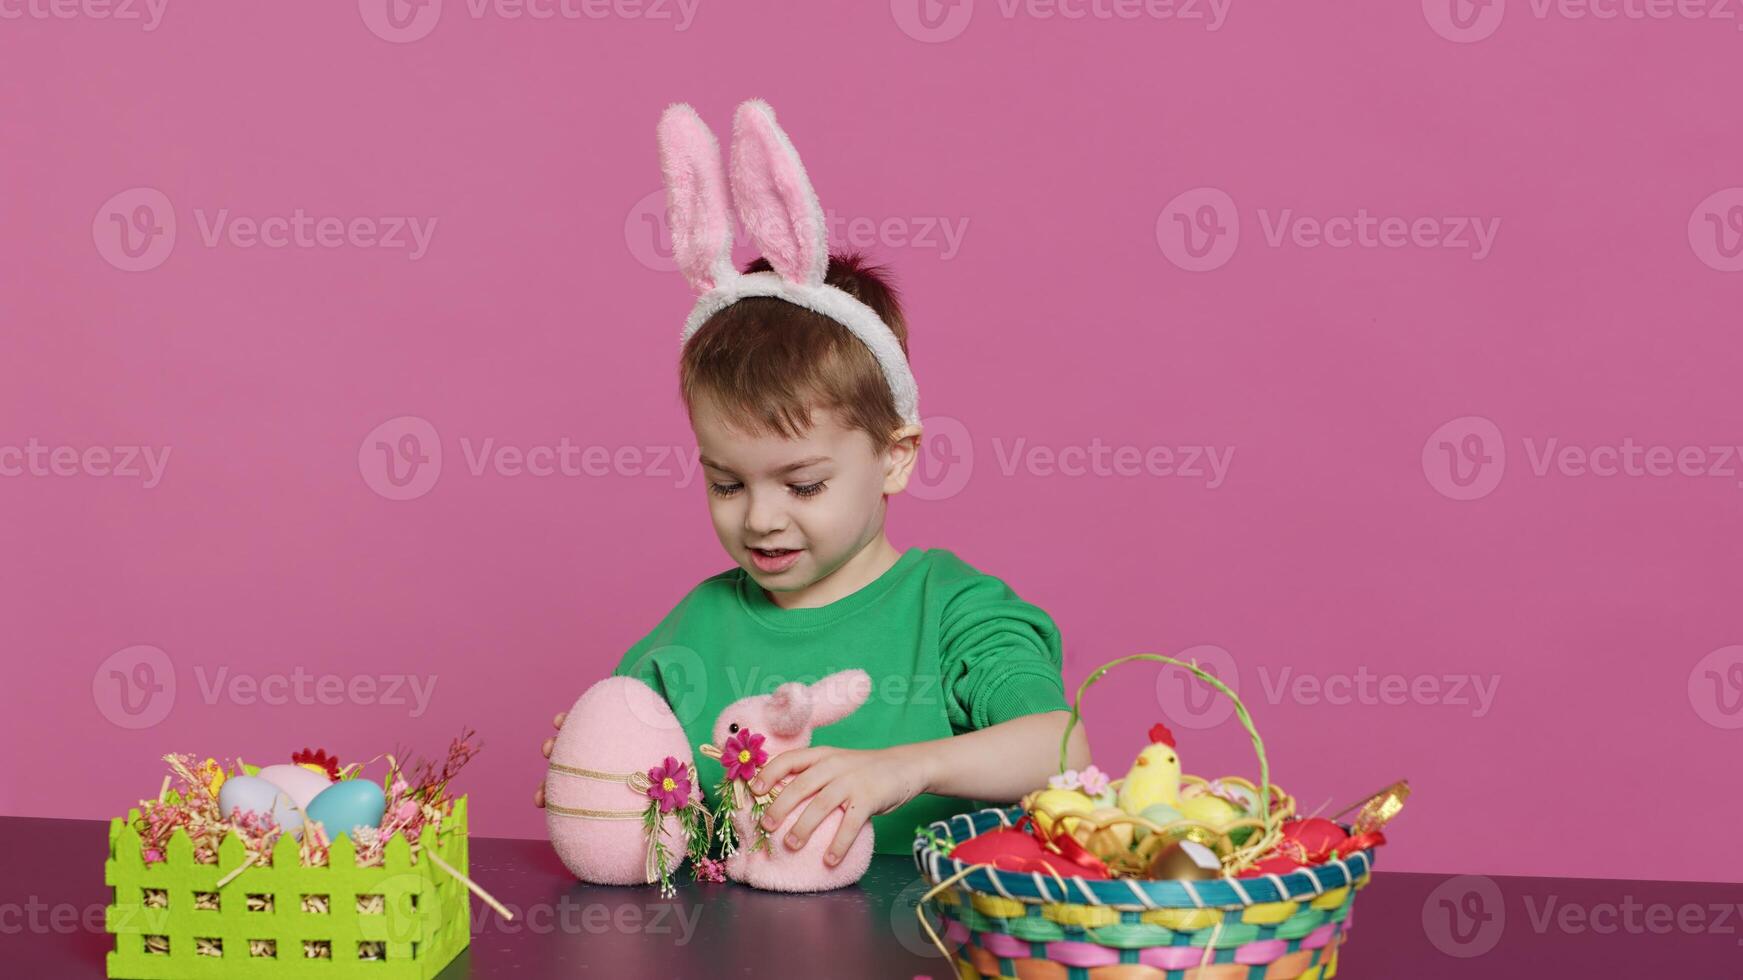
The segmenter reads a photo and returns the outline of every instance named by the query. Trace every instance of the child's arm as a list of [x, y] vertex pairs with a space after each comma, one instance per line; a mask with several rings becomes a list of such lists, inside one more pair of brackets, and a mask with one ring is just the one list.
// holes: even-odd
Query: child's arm
[[[805, 807], [784, 845], [795, 849], [804, 845], [823, 819], [839, 807], [846, 813], [825, 859], [832, 864], [839, 860], [871, 816], [890, 812], [923, 792], [1000, 802], [1014, 802], [1030, 791], [1044, 787], [1048, 777], [1058, 772], [1058, 750], [1070, 712], [1057, 711], [1028, 715], [952, 737], [873, 750], [813, 746], [785, 752], [772, 759], [751, 784], [759, 794], [789, 775], [795, 776], [765, 813], [763, 826], [774, 831], [795, 807]], [[1066, 768], [1083, 768], [1090, 764], [1090, 751], [1082, 724], [1072, 731]]]
[[[1024, 716], [969, 733], [903, 747], [914, 751], [924, 774], [924, 792], [996, 803], [1014, 803], [1024, 795], [1045, 786], [1048, 778], [1058, 773], [1058, 752], [1070, 712], [1055, 711]], [[1082, 769], [1091, 763], [1090, 749], [1082, 720], [1071, 733], [1065, 768]]]

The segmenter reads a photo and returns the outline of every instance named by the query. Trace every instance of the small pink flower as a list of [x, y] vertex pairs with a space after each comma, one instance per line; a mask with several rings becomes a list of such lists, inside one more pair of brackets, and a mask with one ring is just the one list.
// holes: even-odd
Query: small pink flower
[[745, 728], [729, 737], [722, 747], [721, 762], [729, 779], [741, 779], [748, 780], [754, 777], [759, 768], [767, 762], [768, 755], [761, 747], [765, 740], [764, 736]]
[[646, 795], [658, 801], [661, 813], [666, 813], [684, 806], [689, 802], [691, 785], [687, 769], [677, 758], [668, 756], [661, 765], [650, 768], [646, 773], [650, 784]]
[[1076, 790], [1082, 785], [1078, 771], [1074, 769], [1069, 769], [1059, 774], [1049, 777], [1048, 786], [1053, 789]]
[[724, 863], [709, 857], [700, 857], [695, 860], [693, 869], [694, 877], [698, 880], [714, 882], [725, 882]]
[[1108, 791], [1110, 779], [1108, 775], [1092, 764], [1082, 771], [1080, 779], [1083, 792], [1091, 797], [1098, 797]]
[[143, 859], [145, 863], [154, 863], [163, 861], [164, 857], [162, 852], [155, 848], [148, 848], [143, 853]]

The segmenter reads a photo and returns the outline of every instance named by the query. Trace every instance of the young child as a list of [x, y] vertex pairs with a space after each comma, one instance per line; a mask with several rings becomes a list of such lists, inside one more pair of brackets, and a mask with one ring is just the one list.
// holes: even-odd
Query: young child
[[[816, 730], [812, 746], [775, 755], [757, 776], [757, 792], [794, 775], [764, 817], [768, 829], [805, 807], [784, 846], [801, 847], [828, 813], [846, 808], [826, 861], [837, 862], [869, 818], [879, 853], [910, 853], [916, 827], [991, 803], [1011, 804], [1055, 774], [1069, 709], [1063, 686], [1060, 635], [1048, 614], [943, 548], [896, 550], [885, 533], [887, 500], [907, 486], [919, 448], [917, 393], [907, 366], [907, 327], [891, 283], [859, 256], [827, 256], [817, 200], [767, 105], [749, 101], [735, 120], [733, 189], [744, 224], [765, 253], [741, 274], [731, 270], [722, 178], [710, 135], [686, 105], [670, 108], [661, 125], [662, 157], [679, 265], [705, 293], [686, 329], [679, 370], [680, 390], [698, 443], [715, 533], [736, 567], [705, 579], [624, 656], [613, 674], [638, 676], [671, 703], [692, 746], [708, 743], [715, 718], [732, 701], [855, 667], [871, 675], [870, 699], [846, 719]], [[1068, 766], [1081, 769], [1090, 759], [1081, 725], [1069, 745]], [[710, 790], [722, 777], [718, 761], [697, 755], [702, 785]]]

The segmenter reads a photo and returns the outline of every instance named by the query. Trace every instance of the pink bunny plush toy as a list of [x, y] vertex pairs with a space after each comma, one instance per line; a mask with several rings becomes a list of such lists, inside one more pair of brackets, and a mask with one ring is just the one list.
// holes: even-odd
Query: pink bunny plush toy
[[[865, 670], [850, 669], [824, 677], [815, 684], [783, 683], [772, 694], [742, 698], [722, 711], [713, 728], [713, 743], [702, 750], [717, 759], [721, 750], [731, 751], [751, 735], [762, 735], [761, 748], [771, 759], [783, 752], [810, 746], [814, 729], [845, 719], [869, 698], [872, 683]], [[777, 829], [770, 831], [764, 848], [752, 848], [758, 837], [748, 805], [732, 813], [739, 848], [726, 862], [726, 874], [733, 880], [761, 889], [794, 892], [824, 891], [853, 884], [868, 870], [873, 847], [873, 831], [869, 823], [860, 831], [837, 866], [826, 865], [823, 858], [839, 830], [844, 813], [840, 807], [823, 819], [802, 848], [790, 850], [783, 841], [806, 808], [803, 804], [790, 812]], [[776, 794], [796, 777], [789, 775], [772, 792]]]

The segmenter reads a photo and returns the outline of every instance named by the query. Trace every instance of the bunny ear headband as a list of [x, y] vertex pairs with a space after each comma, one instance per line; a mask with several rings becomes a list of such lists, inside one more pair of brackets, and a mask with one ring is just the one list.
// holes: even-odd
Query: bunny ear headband
[[828, 259], [824, 213], [797, 153], [766, 101], [748, 100], [735, 113], [732, 138], [731, 197], [741, 223], [773, 269], [741, 275], [731, 263], [732, 235], [726, 176], [717, 139], [691, 106], [677, 102], [664, 111], [658, 127], [659, 158], [667, 196], [668, 218], [678, 266], [689, 283], [701, 293], [683, 328], [681, 342], [685, 342], [716, 312], [746, 297], [776, 297], [830, 318], [848, 329], [873, 352], [889, 385], [897, 411], [906, 424], [920, 425], [917, 387], [898, 339], [875, 311], [852, 295], [824, 282]]

